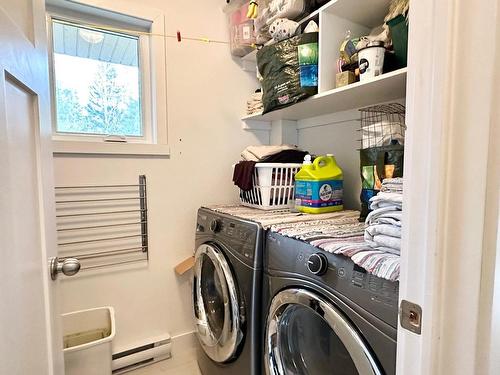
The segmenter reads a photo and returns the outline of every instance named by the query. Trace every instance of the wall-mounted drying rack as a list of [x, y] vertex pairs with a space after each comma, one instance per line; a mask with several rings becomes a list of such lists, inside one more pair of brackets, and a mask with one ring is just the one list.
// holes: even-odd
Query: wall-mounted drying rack
[[58, 255], [60, 259], [71, 258], [76, 258], [80, 261], [82, 270], [95, 269], [110, 266], [121, 265], [139, 262], [144, 262], [148, 260], [147, 190], [145, 175], [140, 175], [137, 184], [92, 185], [72, 186], [59, 186], [55, 188], [56, 206], [56, 216], [58, 240]]

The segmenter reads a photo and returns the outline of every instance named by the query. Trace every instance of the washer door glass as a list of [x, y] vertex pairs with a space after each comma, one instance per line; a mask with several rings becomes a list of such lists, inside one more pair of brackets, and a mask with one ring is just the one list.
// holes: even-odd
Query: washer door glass
[[201, 271], [201, 278], [200, 283], [201, 295], [206, 315], [209, 328], [217, 340], [221, 338], [225, 320], [225, 300], [227, 297], [225, 280], [221, 280], [217, 270], [212, 260], [205, 255], [202, 260]]
[[222, 363], [232, 359], [242, 338], [242, 333], [240, 327], [239, 301], [234, 277], [223, 253], [216, 246], [205, 244], [196, 249], [193, 289], [194, 315], [198, 339], [206, 354], [216, 362]]
[[279, 324], [277, 334], [279, 338], [278, 343], [283, 362], [283, 369], [285, 374], [298, 374], [321, 375], [325, 374], [336, 375], [358, 375], [355, 365], [343, 343], [325, 320], [309, 308], [298, 305], [289, 305], [284, 311]]
[[368, 347], [355, 328], [334, 305], [320, 296], [306, 290], [291, 288], [280, 292], [274, 298], [271, 305], [266, 328], [266, 370], [268, 375], [321, 375], [325, 374], [338, 375], [378, 375], [382, 374]]

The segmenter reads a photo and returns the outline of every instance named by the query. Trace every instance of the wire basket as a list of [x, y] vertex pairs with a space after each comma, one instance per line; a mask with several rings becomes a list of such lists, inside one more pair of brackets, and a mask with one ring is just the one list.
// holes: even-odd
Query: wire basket
[[406, 127], [405, 122], [405, 106], [398, 103], [391, 103], [387, 104], [377, 105], [360, 109], [361, 115], [361, 149], [386, 146], [393, 144], [397, 144], [404, 145], [404, 140]]
[[253, 186], [252, 190], [246, 191], [240, 190], [240, 200], [242, 205], [263, 210], [273, 210], [291, 208], [294, 206], [294, 195], [295, 181], [294, 176], [300, 169], [303, 164], [297, 163], [256, 163], [252, 178]]

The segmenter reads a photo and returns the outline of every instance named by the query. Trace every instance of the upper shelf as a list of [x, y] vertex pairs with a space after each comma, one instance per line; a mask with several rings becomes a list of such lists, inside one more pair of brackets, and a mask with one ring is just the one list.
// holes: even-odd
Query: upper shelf
[[268, 122], [276, 120], [299, 120], [356, 108], [389, 101], [404, 97], [406, 92], [406, 82], [407, 68], [403, 68], [389, 73], [384, 74], [367, 82], [358, 82], [343, 87], [330, 90], [316, 95], [288, 107], [270, 112], [264, 115], [260, 114], [248, 115], [243, 117], [241, 121], [257, 121]]
[[[353, 28], [364, 27], [368, 29], [381, 25], [389, 7], [390, 0], [332, 0], [303, 18], [297, 21], [303, 28], [311, 19], [316, 19], [321, 14], [326, 14], [335, 17], [334, 22], [338, 22], [340, 18], [353, 25]], [[240, 59], [244, 62], [256, 63], [256, 58], [257, 50], [255, 49]], [[345, 36], [345, 33], [349, 28], [342, 31], [342, 40]], [[265, 45], [274, 44], [273, 39]]]

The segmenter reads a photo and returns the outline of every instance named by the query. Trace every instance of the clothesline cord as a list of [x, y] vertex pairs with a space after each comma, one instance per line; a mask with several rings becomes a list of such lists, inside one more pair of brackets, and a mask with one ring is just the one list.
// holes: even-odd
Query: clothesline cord
[[[155, 36], [159, 37], [168, 38], [178, 39], [178, 35], [171, 35], [159, 33], [154, 33], [132, 30], [100, 25], [93, 24], [89, 23], [82, 24], [82, 26], [100, 30], [114, 32], [119, 33], [132, 34], [138, 36]], [[190, 37], [182, 36], [182, 40], [198, 41], [208, 43], [229, 44], [229, 42], [220, 40], [216, 40], [207, 38], [195, 37]], [[65, 23], [67, 21], [58, 20], [59, 21]]]

